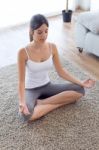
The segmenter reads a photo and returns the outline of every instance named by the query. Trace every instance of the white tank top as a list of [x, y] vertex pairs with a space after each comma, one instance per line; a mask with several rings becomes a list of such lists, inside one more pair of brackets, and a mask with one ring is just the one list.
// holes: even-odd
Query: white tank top
[[26, 68], [25, 83], [25, 88], [30, 89], [30, 88], [34, 88], [42, 86], [48, 83], [49, 81], [50, 83], [50, 79], [48, 73], [51, 68], [52, 70], [53, 63], [52, 56], [52, 52], [50, 56], [47, 60], [46, 60], [42, 62], [36, 62], [31, 60], [28, 53], [28, 50], [25, 48], [26, 53], [28, 57], [28, 60], [26, 62]]

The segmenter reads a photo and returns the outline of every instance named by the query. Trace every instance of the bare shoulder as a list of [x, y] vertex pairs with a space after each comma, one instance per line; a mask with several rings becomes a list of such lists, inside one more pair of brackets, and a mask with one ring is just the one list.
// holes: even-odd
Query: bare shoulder
[[51, 43], [52, 51], [53, 56], [58, 52], [57, 47], [55, 43]]
[[19, 49], [18, 53], [18, 57], [19, 59], [23, 59], [26, 60], [27, 58], [26, 51], [25, 53], [25, 48], [20, 48], [22, 49]]

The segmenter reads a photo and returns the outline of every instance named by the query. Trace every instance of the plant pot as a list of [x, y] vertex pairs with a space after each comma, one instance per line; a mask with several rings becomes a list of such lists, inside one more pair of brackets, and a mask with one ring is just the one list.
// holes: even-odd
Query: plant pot
[[63, 22], [71, 22], [72, 14], [72, 10], [67, 10], [69, 11], [63, 10], [62, 9]]

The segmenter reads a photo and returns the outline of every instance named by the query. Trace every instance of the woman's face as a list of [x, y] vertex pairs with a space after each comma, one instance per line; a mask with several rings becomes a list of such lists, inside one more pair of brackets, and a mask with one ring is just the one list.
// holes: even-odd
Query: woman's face
[[44, 43], [47, 38], [48, 34], [48, 28], [46, 24], [42, 24], [44, 25], [41, 25], [38, 29], [34, 30], [33, 35], [33, 40], [37, 42], [41, 42], [42, 43], [43, 41]]

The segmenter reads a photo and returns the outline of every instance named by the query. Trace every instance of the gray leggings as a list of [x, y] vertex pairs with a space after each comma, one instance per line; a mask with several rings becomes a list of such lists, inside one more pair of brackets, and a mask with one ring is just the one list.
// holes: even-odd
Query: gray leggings
[[27, 106], [31, 115], [25, 116], [27, 115], [21, 114], [21, 118], [25, 119], [24, 120], [24, 121], [28, 121], [31, 116], [32, 116], [34, 108], [37, 102], [37, 99], [44, 100], [44, 99], [52, 96], [62, 92], [65, 91], [75, 91], [83, 94], [84, 96], [85, 92], [84, 88], [76, 84], [71, 83], [67, 84], [66, 83], [64, 84], [54, 84], [50, 82], [45, 85], [44, 86], [31, 89], [25, 89], [25, 98]]

